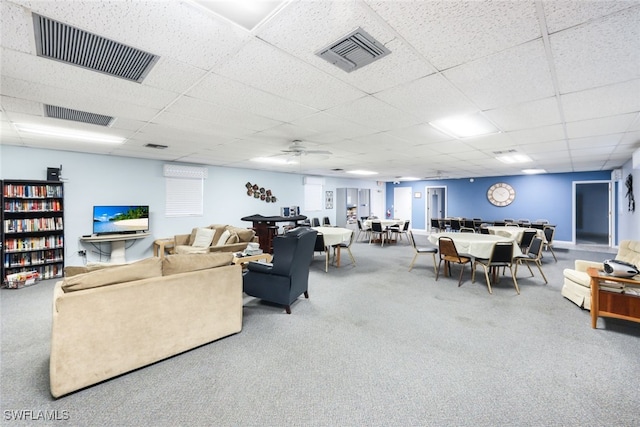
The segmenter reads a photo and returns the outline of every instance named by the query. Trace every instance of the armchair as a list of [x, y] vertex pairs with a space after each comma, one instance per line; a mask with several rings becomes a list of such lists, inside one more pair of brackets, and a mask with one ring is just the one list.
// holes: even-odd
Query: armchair
[[275, 237], [273, 241], [273, 258], [270, 264], [252, 262], [248, 263], [247, 270], [243, 277], [243, 289], [246, 294], [276, 304], [284, 305], [287, 313], [291, 313], [290, 305], [302, 294], [308, 299], [308, 285], [309, 267], [313, 256], [317, 232], [310, 227], [301, 227], [292, 230], [283, 235]]

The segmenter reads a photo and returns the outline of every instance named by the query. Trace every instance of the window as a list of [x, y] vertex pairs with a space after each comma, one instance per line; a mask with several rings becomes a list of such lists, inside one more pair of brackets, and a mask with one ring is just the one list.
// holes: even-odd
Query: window
[[165, 213], [167, 217], [196, 216], [203, 216], [203, 195], [204, 179], [207, 178], [208, 172], [207, 168], [175, 165], [166, 164], [164, 168], [166, 198], [165, 207]]

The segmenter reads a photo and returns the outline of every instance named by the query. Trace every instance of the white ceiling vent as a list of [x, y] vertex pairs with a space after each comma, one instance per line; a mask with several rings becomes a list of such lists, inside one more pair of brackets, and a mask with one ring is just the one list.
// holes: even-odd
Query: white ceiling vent
[[97, 125], [104, 126], [110, 126], [114, 119], [114, 117], [76, 110], [66, 108], [57, 106], [47, 105], [45, 103], [45, 116], [48, 117], [61, 119]]
[[37, 54], [44, 57], [79, 66], [136, 82], [141, 82], [158, 59], [156, 55], [145, 52], [42, 16], [33, 14]]
[[383, 44], [376, 40], [360, 27], [326, 47], [315, 52], [315, 54], [347, 72], [351, 72], [371, 63], [391, 53]]

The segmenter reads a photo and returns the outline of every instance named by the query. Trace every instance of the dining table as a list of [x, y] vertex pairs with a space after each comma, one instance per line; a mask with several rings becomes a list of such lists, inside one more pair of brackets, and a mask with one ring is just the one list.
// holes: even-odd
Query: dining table
[[340, 244], [344, 243], [348, 243], [350, 241], [353, 230], [345, 228], [338, 227], [324, 226], [319, 226], [315, 227], [310, 227], [315, 230], [320, 234], [322, 234], [324, 239], [324, 243], [326, 247], [336, 247], [336, 267], [340, 267]]
[[433, 244], [437, 246], [440, 237], [450, 237], [454, 242], [457, 250], [460, 255], [483, 259], [490, 259], [495, 243], [500, 242], [513, 242], [513, 257], [521, 256], [522, 252], [517, 241], [512, 237], [490, 234], [450, 232], [442, 232], [440, 233], [433, 233], [428, 235], [428, 240]]
[[383, 229], [387, 229], [385, 228], [396, 225], [403, 226], [405, 221], [406, 220], [398, 219], [368, 219], [363, 222], [363, 227], [367, 228], [371, 228], [371, 223], [374, 222], [380, 222], [382, 226]]
[[496, 235], [506, 237], [510, 237], [514, 239], [519, 245], [522, 240], [525, 231], [535, 231], [537, 237], [543, 240], [543, 242], [546, 242], [546, 238], [544, 234], [543, 230], [540, 229], [511, 226], [490, 226], [486, 227], [491, 235]]

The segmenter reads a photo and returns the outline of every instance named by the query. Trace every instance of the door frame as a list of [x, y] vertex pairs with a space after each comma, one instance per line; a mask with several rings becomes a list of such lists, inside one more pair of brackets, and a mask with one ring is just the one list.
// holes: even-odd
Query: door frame
[[447, 187], [446, 185], [426, 185], [424, 190], [425, 198], [425, 228], [428, 232], [431, 228], [430, 208], [431, 209], [430, 202], [431, 204], [430, 190], [438, 189], [443, 191], [442, 198], [443, 196], [443, 213], [442, 218], [446, 218], [448, 206]]
[[594, 184], [608, 184], [608, 204], [607, 209], [608, 237], [608, 247], [613, 247], [615, 241], [615, 217], [613, 212], [614, 200], [614, 188], [613, 181], [609, 180], [588, 180], [586, 181], [573, 181], [572, 186], [572, 222], [571, 220], [572, 228], [572, 241], [571, 243], [575, 245], [577, 240], [576, 233], [577, 223], [576, 225], [577, 205], [577, 185]]

